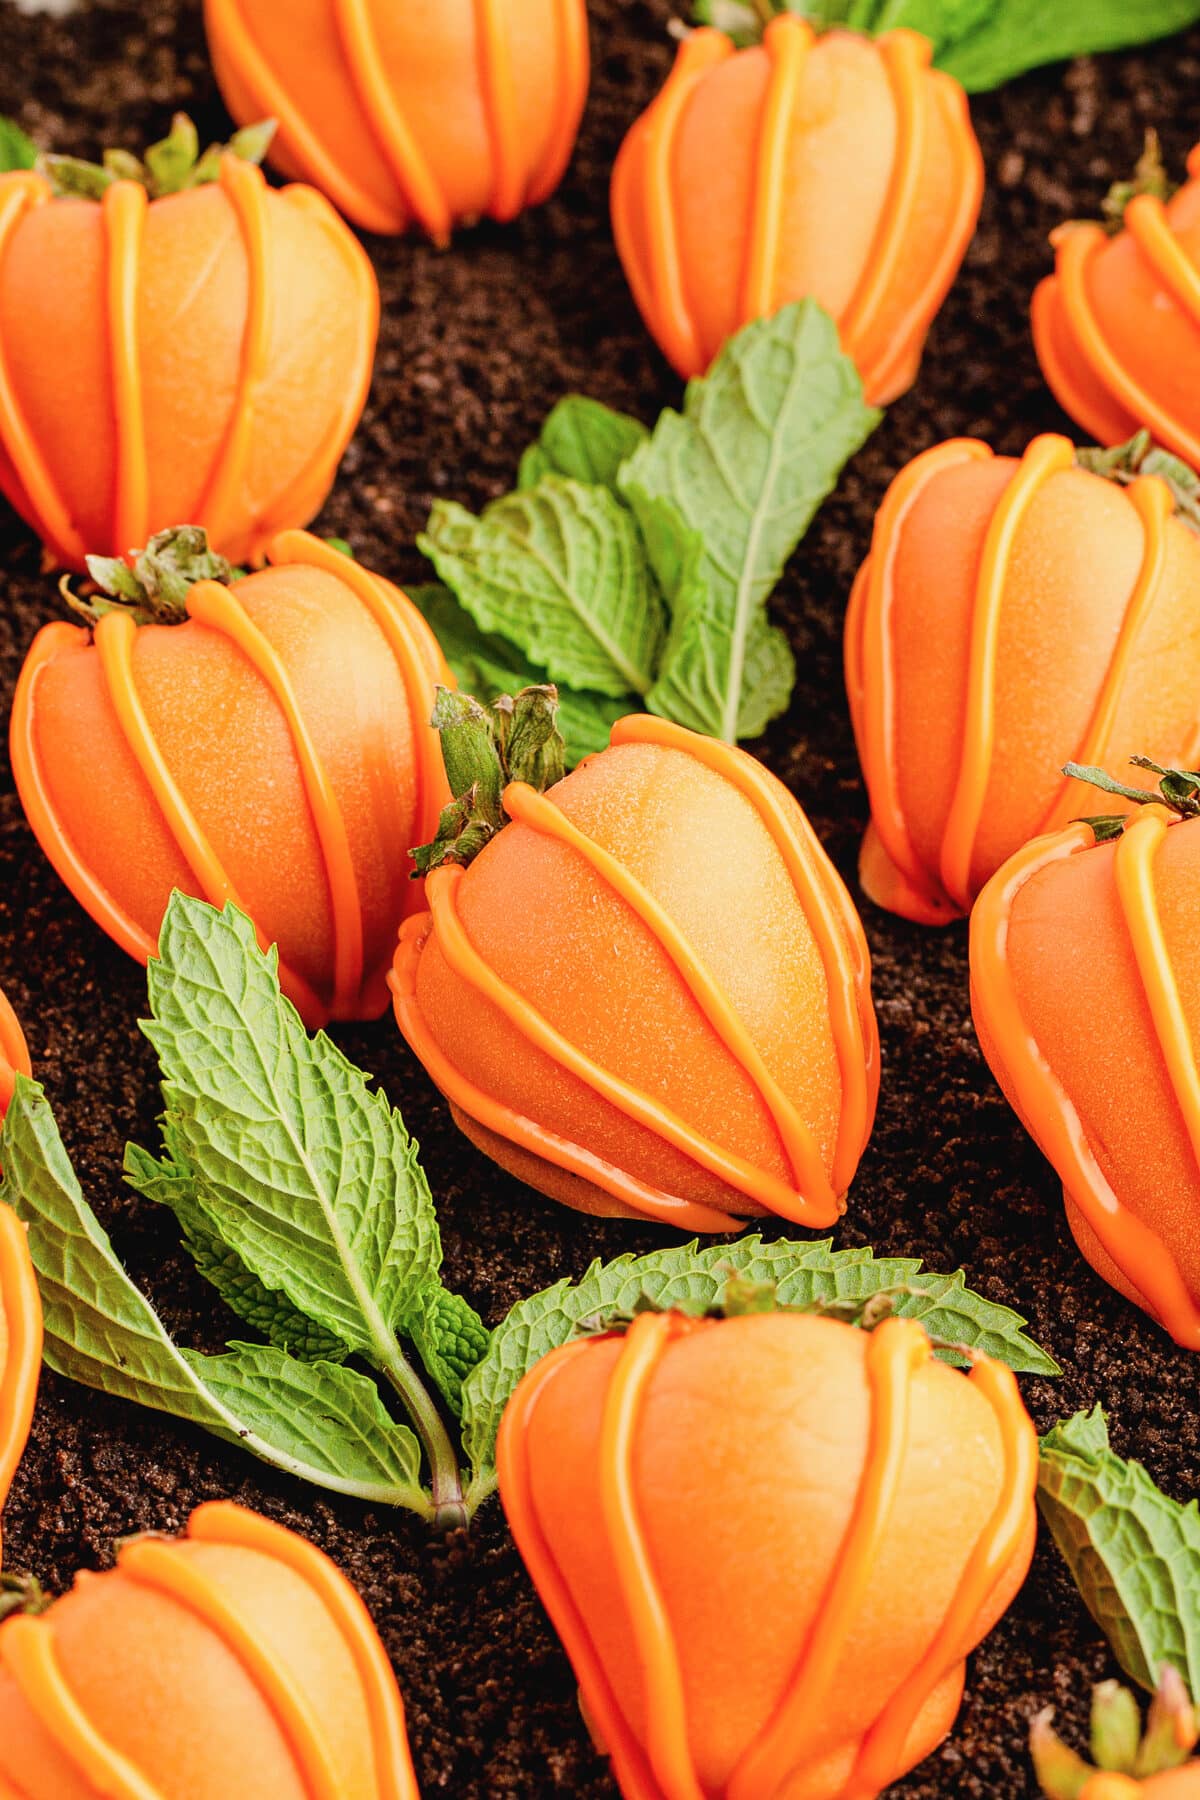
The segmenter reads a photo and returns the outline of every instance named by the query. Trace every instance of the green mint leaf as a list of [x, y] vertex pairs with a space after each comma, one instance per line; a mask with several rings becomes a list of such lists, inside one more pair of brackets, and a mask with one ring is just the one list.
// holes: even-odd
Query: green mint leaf
[[621, 465], [650, 435], [640, 421], [616, 411], [595, 400], [579, 395], [568, 395], [556, 404], [543, 425], [538, 441], [525, 452], [520, 465], [518, 488], [524, 492], [536, 487], [545, 476], [555, 474], [587, 484], [605, 487], [617, 494], [617, 478]]
[[0, 1139], [4, 1175], [0, 1196], [26, 1223], [44, 1311], [45, 1361], [55, 1372], [94, 1388], [194, 1423], [308, 1483], [376, 1502], [404, 1506], [430, 1517], [430, 1504], [418, 1485], [419, 1450], [412, 1432], [390, 1420], [370, 1379], [332, 1364], [306, 1364], [267, 1346], [233, 1345], [225, 1355], [204, 1356], [176, 1347], [145, 1298], [129, 1280], [81, 1190], [41, 1086], [19, 1075]]
[[632, 691], [643, 695], [651, 688], [666, 627], [665, 613], [636, 524], [627, 510], [606, 489], [547, 475], [534, 490], [507, 495], [489, 505], [478, 518], [456, 503], [437, 501], [418, 544], [483, 632], [503, 635], [544, 668], [552, 682], [622, 698]]
[[169, 1207], [182, 1227], [184, 1244], [201, 1275], [210, 1282], [233, 1312], [274, 1347], [306, 1362], [341, 1362], [348, 1348], [289, 1304], [285, 1296], [267, 1289], [247, 1268], [209, 1225], [197, 1194], [195, 1180], [189, 1170], [166, 1157], [160, 1162], [136, 1144], [125, 1146], [125, 1176], [130, 1187], [149, 1201]]
[[[525, 687], [545, 684], [549, 678], [547, 671], [527, 659], [503, 637], [483, 633], [447, 587], [437, 582], [410, 587], [404, 590], [429, 623], [461, 688], [487, 704], [502, 694], [512, 694]], [[566, 744], [567, 765], [572, 768], [582, 757], [607, 747], [612, 724], [624, 714], [641, 709], [638, 697], [630, 693], [619, 698], [559, 687], [558, 726]]]
[[426, 1370], [437, 1386], [456, 1417], [461, 1417], [463, 1381], [484, 1357], [490, 1342], [490, 1333], [468, 1301], [442, 1287], [425, 1289], [418, 1312], [409, 1321], [410, 1335]]
[[935, 44], [935, 62], [972, 93], [992, 89], [1029, 69], [1049, 63], [1146, 43], [1184, 28], [1200, 19], [1198, 0], [1142, 0], [1134, 7], [1125, 0], [1058, 0], [1050, 6], [1043, 0], [1007, 0], [991, 4], [965, 4], [963, 0], [907, 0], [886, 9], [888, 26], [904, 25], [925, 33]]
[[285, 1295], [293, 1307], [391, 1375], [400, 1355], [394, 1338], [423, 1288], [436, 1280], [442, 1252], [431, 1197], [403, 1120], [322, 1032], [310, 1040], [295, 1010], [279, 991], [276, 954], [259, 951], [251, 922], [232, 905], [222, 912], [177, 891], [169, 904], [148, 979], [152, 1018], [141, 1027], [160, 1055], [169, 1145], [194, 1175], [200, 1205], [210, 1227], [266, 1289]]
[[0, 173], [9, 172], [34, 168], [38, 159], [38, 150], [36, 145], [12, 119], [0, 115]]
[[[571, 1339], [584, 1326], [602, 1326], [606, 1319], [628, 1317], [646, 1303], [701, 1315], [719, 1303], [731, 1276], [741, 1284], [774, 1284], [776, 1308], [808, 1309], [839, 1302], [862, 1302], [885, 1290], [895, 1290], [891, 1312], [919, 1319], [930, 1335], [964, 1347], [980, 1349], [1021, 1372], [1058, 1374], [1058, 1365], [1023, 1333], [1023, 1319], [1010, 1309], [988, 1301], [967, 1289], [962, 1271], [949, 1275], [922, 1272], [918, 1259], [876, 1258], [870, 1249], [833, 1251], [831, 1241], [766, 1243], [754, 1234], [729, 1245], [701, 1247], [696, 1242], [641, 1256], [626, 1255], [606, 1264], [595, 1261], [578, 1281], [563, 1280], [517, 1304], [493, 1332], [487, 1353], [464, 1381], [463, 1444], [476, 1474], [476, 1488], [490, 1485], [496, 1433], [503, 1410], [522, 1376], [551, 1350]], [[948, 1351], [944, 1360], [962, 1360]]]
[[[648, 441], [624, 464], [620, 486], [643, 528], [648, 554], [672, 611], [671, 635], [648, 704], [652, 710], [728, 741], [756, 733], [785, 703], [793, 679], [790, 654], [782, 637], [765, 623], [765, 604], [820, 503], [831, 490], [845, 461], [859, 448], [882, 415], [864, 403], [859, 372], [839, 346], [835, 325], [816, 303], [807, 299], [746, 327], [727, 342], [707, 376], [689, 383], [682, 414], [665, 410]], [[698, 564], [686, 532], [697, 533], [703, 545]]]
[[1122, 1459], [1110, 1447], [1104, 1413], [1099, 1407], [1061, 1422], [1041, 1439], [1038, 1505], [1087, 1607], [1108, 1640], [1121, 1667], [1138, 1685], [1153, 1693], [1164, 1662], [1178, 1670], [1192, 1693], [1200, 1691], [1200, 1512], [1194, 1499], [1184, 1506], [1165, 1495], [1139, 1463]]

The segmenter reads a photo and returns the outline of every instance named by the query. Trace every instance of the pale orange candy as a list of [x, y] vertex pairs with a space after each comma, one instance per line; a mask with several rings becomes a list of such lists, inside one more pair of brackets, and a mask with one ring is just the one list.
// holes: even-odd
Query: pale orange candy
[[86, 553], [124, 555], [155, 533], [184, 521], [206, 527], [215, 548], [235, 562], [254, 561], [277, 532], [306, 524], [321, 506], [367, 397], [378, 322], [378, 292], [369, 259], [327, 202], [308, 188], [270, 189], [258, 169], [226, 154], [217, 183], [152, 201], [137, 182], [117, 181], [102, 200], [53, 199], [49, 181], [33, 171], [0, 175], [0, 488], [64, 566], [82, 569]]
[[572, 151], [587, 93], [589, 64], [585, 0], [406, 0], [401, 7], [384, 0], [206, 0], [205, 15], [215, 73], [230, 111], [243, 126], [269, 116], [279, 121], [269, 158], [284, 172], [317, 185], [353, 222], [370, 231], [395, 234], [415, 225], [444, 243], [455, 224], [488, 215], [504, 221], [547, 198], [560, 181]]
[[279, 944], [281, 983], [311, 1026], [331, 1018], [369, 1017], [387, 1005], [386, 977], [400, 921], [421, 900], [408, 851], [432, 835], [448, 793], [431, 716], [437, 684], [453, 683], [427, 624], [400, 591], [318, 539], [293, 531], [267, 547], [272, 566], [226, 586], [202, 581], [190, 591], [185, 623], [135, 627], [126, 614], [110, 613], [91, 631], [60, 622], [43, 628], [30, 650], [14, 698], [10, 746], [18, 792], [42, 847], [81, 903], [121, 946], [143, 961], [153, 954], [163, 914], [174, 887], [221, 905], [232, 898], [255, 920], [262, 944]]

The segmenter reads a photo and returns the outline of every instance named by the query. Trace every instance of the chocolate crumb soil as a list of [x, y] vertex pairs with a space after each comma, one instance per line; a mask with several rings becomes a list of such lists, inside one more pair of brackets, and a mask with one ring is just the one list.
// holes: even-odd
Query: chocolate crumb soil
[[[197, 1431], [46, 1376], [28, 1453], [5, 1511], [5, 1562], [60, 1590], [76, 1568], [105, 1565], [113, 1539], [150, 1527], [176, 1529], [200, 1500], [229, 1496], [305, 1533], [335, 1558], [371, 1607], [401, 1680], [422, 1792], [470, 1800], [557, 1794], [608, 1800], [617, 1792], [578, 1719], [572, 1676], [508, 1538], [498, 1502], [487, 1503], [470, 1536], [437, 1541], [418, 1523], [305, 1489]], [[383, 290], [383, 323], [372, 400], [317, 529], [349, 538], [362, 558], [402, 582], [429, 575], [411, 545], [437, 495], [477, 507], [510, 485], [519, 454], [558, 395], [576, 388], [651, 420], [680, 388], [649, 342], [626, 290], [608, 230], [607, 180], [622, 133], [660, 85], [671, 59], [667, 0], [590, 0], [594, 80], [579, 150], [555, 200], [508, 228], [480, 227], [442, 254], [418, 242], [368, 240]], [[1046, 234], [1065, 217], [1094, 214], [1110, 182], [1131, 169], [1148, 124], [1159, 129], [1170, 168], [1181, 170], [1200, 81], [1200, 31], [1146, 50], [1041, 71], [971, 104], [989, 171], [981, 228], [931, 336], [917, 389], [895, 405], [816, 521], [776, 599], [800, 662], [792, 708], [758, 748], [796, 794], [851, 883], [865, 809], [841, 680], [841, 626], [848, 590], [886, 485], [907, 459], [943, 437], [972, 433], [1013, 454], [1038, 430], [1069, 428], [1040, 380], [1028, 329], [1028, 296], [1051, 264]], [[1069, 1239], [1056, 1180], [1025, 1138], [985, 1068], [969, 1020], [965, 927], [925, 932], [864, 904], [885, 1058], [880, 1116], [837, 1240], [969, 1269], [974, 1287], [1021, 1310], [1066, 1371], [1060, 1382], [1023, 1381], [1038, 1427], [1097, 1399], [1111, 1412], [1114, 1444], [1181, 1500], [1200, 1490], [1200, 1417], [1193, 1400], [1197, 1366], [1089, 1271]], [[89, 1197], [135, 1276], [181, 1341], [216, 1350], [228, 1314], [176, 1251], [174, 1223], [123, 1189], [118, 1172], [127, 1137], [151, 1144], [158, 1101], [153, 1058], [135, 1026], [145, 1004], [145, 977], [71, 901], [27, 829], [0, 749], [0, 980], [17, 1009]], [[194, 0], [90, 0], [62, 18], [0, 0], [0, 108], [45, 143], [92, 157], [109, 141], [138, 145], [162, 134], [175, 107], [187, 107], [208, 139], [227, 135]], [[664, 1233], [570, 1214], [508, 1179], [463, 1140], [389, 1019], [335, 1034], [348, 1053], [377, 1076], [419, 1140], [441, 1216], [449, 1278], [493, 1322], [521, 1295], [606, 1256], [652, 1248]], [[1035, 1792], [1024, 1744], [1028, 1716], [1049, 1701], [1078, 1732], [1092, 1680], [1114, 1671], [1051, 1545], [1042, 1542], [1024, 1593], [970, 1662], [966, 1700], [949, 1741], [891, 1793], [904, 1800], [1018, 1800]], [[6, 714], [22, 653], [58, 603], [32, 536], [0, 508], [0, 689]]]

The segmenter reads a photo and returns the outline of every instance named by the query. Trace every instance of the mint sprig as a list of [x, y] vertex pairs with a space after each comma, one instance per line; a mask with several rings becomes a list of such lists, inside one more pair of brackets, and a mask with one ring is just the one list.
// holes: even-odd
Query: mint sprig
[[1061, 1422], [1042, 1438], [1038, 1496], [1041, 1512], [1087, 1607], [1108, 1640], [1123, 1671], [1144, 1690], [1154, 1692], [1164, 1663], [1178, 1671], [1192, 1693], [1200, 1692], [1200, 1510], [1195, 1499], [1183, 1505], [1161, 1491], [1141, 1464], [1123, 1459], [1111, 1449], [1104, 1412], [1098, 1407]]
[[527, 448], [519, 466], [518, 489], [534, 489], [545, 476], [555, 474], [588, 484], [606, 487], [619, 496], [619, 473], [622, 465], [650, 435], [643, 423], [586, 396], [568, 395], [558, 402], [547, 417], [536, 443]]
[[36, 165], [38, 158], [38, 147], [12, 119], [0, 115], [0, 173], [31, 169]]

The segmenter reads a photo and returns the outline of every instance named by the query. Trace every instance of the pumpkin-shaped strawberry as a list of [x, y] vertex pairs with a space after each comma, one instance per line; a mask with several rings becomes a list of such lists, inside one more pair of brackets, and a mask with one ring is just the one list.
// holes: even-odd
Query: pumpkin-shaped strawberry
[[1100, 224], [1072, 222], [1055, 231], [1056, 271], [1036, 289], [1032, 309], [1033, 336], [1042, 372], [1060, 404], [1097, 442], [1117, 445], [1142, 425], [1190, 464], [1200, 464], [1200, 148], [1188, 157], [1188, 181], [1170, 198], [1160, 169], [1143, 167], [1139, 180], [1124, 189], [1123, 228], [1111, 237]]
[[1105, 1681], [1094, 1689], [1091, 1724], [1093, 1767], [1061, 1741], [1051, 1726], [1053, 1708], [1047, 1708], [1031, 1722], [1030, 1745], [1040, 1786], [1048, 1800], [1200, 1800], [1200, 1761], [1188, 1760], [1198, 1740], [1195, 1713], [1181, 1677], [1170, 1665], [1164, 1665], [1159, 1685], [1151, 1705], [1145, 1735], [1141, 1733], [1137, 1702], [1115, 1681]]
[[436, 683], [448, 679], [436, 641], [402, 593], [332, 547], [301, 532], [284, 533], [267, 548], [272, 567], [239, 579], [205, 548], [204, 533], [186, 528], [155, 540], [133, 570], [93, 558], [92, 572], [116, 597], [86, 606], [91, 625], [50, 624], [35, 638], [15, 691], [11, 731], [13, 772], [25, 812], [47, 856], [91, 916], [125, 949], [143, 961], [153, 954], [167, 899], [176, 887], [220, 905], [233, 899], [255, 920], [261, 942], [279, 944], [281, 983], [308, 1023], [372, 1015], [387, 1003], [386, 975], [401, 917], [420, 898], [410, 880], [409, 847], [430, 834], [447, 793], [431, 716]]
[[930, 1342], [916, 1322], [892, 1317], [868, 1332], [831, 1319], [777, 1311], [706, 1321], [643, 1312], [624, 1335], [583, 1338], [551, 1353], [522, 1380], [503, 1416], [498, 1449], [500, 1492], [518, 1546], [578, 1676], [585, 1713], [628, 1800], [870, 1800], [927, 1754], [948, 1731], [961, 1700], [966, 1656], [1007, 1608], [1028, 1569], [1035, 1533], [1036, 1438], [1009, 1370], [980, 1356], [969, 1379], [932, 1358]]
[[42, 1319], [39, 1292], [27, 1244], [25, 1228], [8, 1206], [0, 1205], [0, 1510], [3, 1505], [26, 1442], [32, 1418], [41, 1361]]
[[[1130, 817], [1082, 821], [1026, 845], [994, 876], [972, 913], [970, 951], [972, 1003], [980, 1044], [1009, 1101], [1062, 1178], [1069, 1222], [1084, 1256], [1117, 1289], [1151, 1314], [1181, 1344], [1200, 1351], [1200, 937], [1196, 930], [1196, 897], [1200, 868], [1200, 775], [1167, 771], [1163, 778], [1164, 803], [1139, 805]], [[1129, 1108], [1129, 1080], [1136, 1074], [1138, 1106]], [[1140, 796], [1133, 788], [1117, 790], [1128, 800]], [[1148, 1152], [1147, 1121], [1152, 1121], [1152, 1153]]]
[[463, 696], [441, 696], [438, 713], [455, 805], [446, 811], [436, 844], [418, 855], [430, 911], [405, 923], [391, 976], [398, 1024], [470, 1139], [505, 1168], [557, 1200], [586, 1212], [656, 1219], [693, 1231], [725, 1231], [746, 1215], [770, 1212], [816, 1227], [835, 1221], [872, 1124], [878, 1081], [878, 1050], [865, 941], [850, 899], [795, 801], [761, 765], [744, 753], [648, 715], [618, 721], [609, 747], [560, 780], [562, 743], [553, 726], [553, 689], [532, 689], [489, 712]]
[[914, 383], [927, 331], [955, 275], [976, 224], [984, 172], [963, 92], [951, 78], [930, 68], [931, 45], [911, 30], [892, 30], [876, 40], [838, 29], [819, 36], [798, 16], [783, 13], [768, 24], [761, 44], [737, 52], [728, 36], [706, 27], [686, 35], [667, 85], [627, 135], [613, 172], [612, 213], [618, 250], [646, 325], [673, 366], [687, 378], [704, 372], [724, 341], [748, 322], [807, 296], [832, 314], [873, 402], [888, 403]]
[[0, 488], [61, 564], [80, 570], [89, 551], [121, 555], [183, 518], [206, 527], [216, 547], [236, 561], [256, 560], [274, 534], [307, 523], [322, 503], [363, 406], [372, 367], [378, 315], [377, 284], [365, 253], [327, 202], [309, 188], [270, 189], [257, 168], [233, 152], [194, 159], [195, 132], [181, 119], [171, 138], [148, 153], [145, 167], [119, 153], [105, 170], [49, 157], [49, 170], [0, 174]]
[[502, 221], [547, 198], [558, 184], [570, 157], [587, 94], [589, 65], [585, 0], [437, 0], [436, 4], [398, 6], [374, 0], [204, 0], [208, 39], [219, 84], [232, 115], [244, 124], [269, 115], [279, 122], [270, 157], [282, 171], [320, 187], [347, 217], [367, 230], [395, 234], [415, 225], [444, 243], [456, 223], [487, 215]]
[[910, 919], [936, 924], [966, 913], [986, 879], [1030, 837], [1060, 827], [1086, 809], [1087, 794], [1060, 773], [1069, 757], [1088, 764], [1144, 748], [1162, 761], [1191, 761], [1200, 749], [1200, 639], [1193, 627], [1200, 584], [1200, 537], [1183, 519], [1200, 519], [1182, 486], [1170, 486], [1174, 460], [1152, 450], [1143, 436], [1114, 456], [1077, 451], [1065, 438], [1035, 438], [1020, 460], [997, 456], [976, 440], [951, 440], [919, 455], [896, 477], [876, 517], [871, 551], [855, 582], [846, 620], [845, 648], [848, 695], [872, 813], [859, 868], [864, 889], [878, 903]]
[[37, 1616], [18, 1614], [0, 1626], [0, 1791], [36, 1800], [291, 1800], [417, 1800], [400, 1695], [381, 1643], [359, 1596], [327, 1557], [288, 1530], [228, 1502], [198, 1507], [181, 1538], [140, 1537], [120, 1546], [115, 1570], [80, 1574], [70, 1592]]

